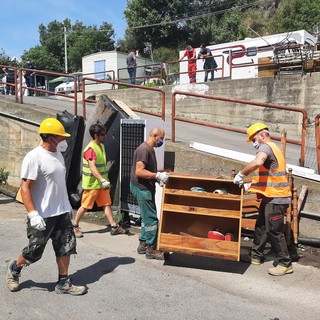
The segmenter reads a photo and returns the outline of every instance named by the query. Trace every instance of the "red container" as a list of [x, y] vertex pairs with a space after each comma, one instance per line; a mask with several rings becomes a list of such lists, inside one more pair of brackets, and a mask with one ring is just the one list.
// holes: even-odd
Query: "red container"
[[231, 233], [226, 233], [225, 237], [225, 241], [234, 241], [234, 235]]
[[218, 240], [224, 240], [225, 238], [223, 234], [218, 231], [209, 231], [208, 234], [208, 238]]

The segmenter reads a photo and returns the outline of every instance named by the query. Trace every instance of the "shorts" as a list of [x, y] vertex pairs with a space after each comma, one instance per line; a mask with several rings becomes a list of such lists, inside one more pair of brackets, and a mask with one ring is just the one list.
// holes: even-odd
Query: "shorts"
[[44, 218], [46, 225], [46, 230], [40, 231], [30, 226], [30, 221], [31, 220], [27, 219], [27, 236], [29, 240], [29, 245], [22, 250], [22, 255], [29, 263], [33, 263], [37, 261], [41, 258], [48, 240], [51, 239], [56, 258], [57, 257], [64, 256], [74, 254], [76, 254], [76, 240], [71, 219], [71, 213], [65, 213], [60, 215], [48, 218]]
[[94, 205], [95, 201], [98, 207], [110, 206], [112, 204], [109, 190], [101, 189], [97, 189], [95, 190], [84, 190], [83, 193], [82, 197], [81, 206], [86, 209], [92, 209]]

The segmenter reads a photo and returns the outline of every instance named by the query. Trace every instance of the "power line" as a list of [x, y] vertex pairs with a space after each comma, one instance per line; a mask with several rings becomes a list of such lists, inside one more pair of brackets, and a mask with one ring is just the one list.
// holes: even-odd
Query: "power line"
[[214, 12], [206, 13], [201, 15], [173, 20], [169, 21], [156, 23], [147, 25], [143, 25], [132, 27], [130, 28], [133, 29], [138, 29], [152, 27], [159, 26], [163, 26], [171, 24], [179, 23], [180, 22], [192, 20], [202, 18], [213, 15], [216, 15], [230, 11], [240, 9], [247, 8], [252, 6], [252, 7], [262, 2], [264, 2], [264, 0], [259, 0], [253, 3], [239, 6], [234, 6], [236, 7], [221, 10]]

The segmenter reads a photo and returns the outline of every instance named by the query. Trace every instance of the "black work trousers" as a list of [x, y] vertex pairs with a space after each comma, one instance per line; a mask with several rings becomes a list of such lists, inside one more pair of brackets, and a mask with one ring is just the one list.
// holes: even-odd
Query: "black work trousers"
[[254, 258], [263, 259], [264, 249], [268, 241], [271, 245], [271, 248], [277, 259], [280, 265], [286, 267], [291, 266], [291, 259], [288, 250], [284, 233], [284, 217], [288, 204], [276, 204], [268, 202], [268, 198], [264, 198], [261, 203], [259, 210], [259, 216], [256, 222], [255, 230], [254, 235], [254, 242], [251, 253], [251, 257]]

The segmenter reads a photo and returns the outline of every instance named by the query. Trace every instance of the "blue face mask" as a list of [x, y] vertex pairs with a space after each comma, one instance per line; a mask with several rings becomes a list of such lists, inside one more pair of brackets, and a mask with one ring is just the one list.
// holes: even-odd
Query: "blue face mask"
[[159, 142], [157, 142], [155, 147], [158, 148], [160, 148], [163, 144], [163, 140], [161, 139], [160, 138]]

